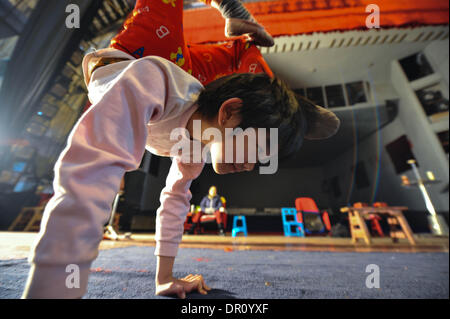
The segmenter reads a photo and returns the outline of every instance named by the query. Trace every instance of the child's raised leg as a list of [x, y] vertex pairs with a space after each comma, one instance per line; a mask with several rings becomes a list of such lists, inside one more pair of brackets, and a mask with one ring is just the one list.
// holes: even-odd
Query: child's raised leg
[[227, 37], [242, 36], [240, 35], [248, 34], [255, 43], [257, 45], [270, 47], [274, 45], [274, 41], [272, 37], [256, 20], [247, 10], [242, 4], [240, 0], [201, 0], [201, 1], [214, 7], [220, 11], [222, 15], [226, 20], [226, 24], [225, 33]]
[[[205, 85], [221, 77], [234, 73], [265, 73], [272, 77], [273, 73], [267, 64], [258, 48], [254, 44], [262, 44], [257, 42], [240, 37], [225, 44], [203, 45], [202, 44], [188, 45], [192, 62], [193, 76], [197, 78], [201, 83]], [[262, 35], [260, 42], [264, 42], [269, 46], [273, 44], [273, 39], [254, 19], [242, 5], [239, 0], [200, 0], [203, 2], [220, 10], [222, 14], [227, 20], [227, 27], [233, 26], [234, 30], [240, 25], [244, 28], [240, 31], [232, 35], [241, 35], [253, 32], [256, 27], [256, 33], [251, 36]]]
[[[257, 48], [246, 41], [239, 39], [224, 45], [197, 45], [187, 46], [183, 34], [183, 0], [138, 0], [132, 15], [124, 24], [124, 28], [111, 42], [112, 47], [126, 52], [137, 58], [152, 55], [160, 56], [175, 63], [183, 69], [197, 78], [204, 84], [208, 83], [222, 76], [237, 72], [242, 73], [250, 72], [255, 73], [264, 72], [272, 76], [271, 72]], [[203, 2], [219, 9], [227, 20], [227, 26], [233, 26], [235, 31], [233, 35], [252, 33], [253, 37], [262, 34], [262, 41], [268, 44], [273, 40], [260, 25], [253, 23], [254, 19], [238, 0], [202, 0]], [[241, 32], [236, 31], [238, 26], [242, 27]]]
[[198, 79], [204, 86], [221, 77], [235, 73], [266, 73], [273, 78], [273, 73], [261, 53], [257, 47], [245, 39], [240, 38], [224, 44], [204, 45], [190, 45], [189, 47], [193, 70], [192, 75]]
[[136, 58], [140, 58], [152, 55], [164, 58], [173, 62], [186, 71], [191, 73], [192, 67], [189, 54], [185, 42], [183, 31], [183, 0], [138, 0], [132, 15], [124, 24], [123, 29], [111, 42], [111, 47], [124, 51], [132, 55]]

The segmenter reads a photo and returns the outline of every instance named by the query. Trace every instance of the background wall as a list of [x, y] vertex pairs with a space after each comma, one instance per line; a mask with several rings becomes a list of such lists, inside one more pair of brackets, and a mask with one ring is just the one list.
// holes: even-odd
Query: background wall
[[[227, 199], [228, 203], [228, 207], [247, 208], [257, 208], [261, 210], [265, 208], [294, 207], [294, 202], [295, 198], [302, 196], [316, 197], [322, 207], [328, 207], [329, 202], [327, 193], [323, 191], [322, 183], [324, 179], [322, 167], [313, 167], [293, 169], [291, 168], [280, 168], [276, 174], [272, 175], [259, 175], [258, 170], [251, 172], [226, 175], [219, 175], [214, 172], [211, 165], [206, 165], [204, 170], [198, 179], [192, 183], [191, 190], [193, 196], [192, 200], [192, 204], [199, 204], [202, 199], [208, 192], [209, 188], [213, 185], [217, 186], [219, 194]], [[160, 193], [165, 185], [166, 178], [171, 164], [171, 160], [167, 158], [161, 158], [157, 175], [148, 175], [143, 183], [144, 187], [141, 205], [143, 210], [155, 210], [160, 206], [159, 199]]]
[[219, 175], [215, 174], [211, 166], [207, 166], [201, 176], [196, 180], [191, 189], [193, 193], [193, 203], [199, 203], [203, 197], [207, 194], [208, 190], [211, 185], [217, 185], [219, 194], [226, 198], [228, 207], [255, 208], [262, 209], [266, 208], [287, 207], [294, 207], [294, 200], [298, 197], [313, 197], [317, 200], [321, 207], [328, 207], [328, 201], [327, 194], [322, 191], [323, 172], [321, 167], [313, 167], [297, 169], [280, 169], [275, 175], [259, 175], [258, 171], [228, 175]]
[[[324, 175], [329, 177], [338, 176], [339, 184], [343, 191], [340, 196], [331, 196], [330, 206], [337, 207], [360, 201], [370, 203], [378, 201], [386, 202], [391, 205], [406, 206], [410, 209], [409, 220], [416, 226], [425, 231], [423, 224], [426, 223], [427, 210], [419, 188], [406, 188], [401, 185], [401, 175], [407, 175], [412, 181], [417, 179], [411, 170], [401, 174], [397, 174], [391, 159], [386, 150], [386, 145], [406, 134], [412, 145], [412, 152], [420, 165], [419, 170], [423, 178], [426, 178], [426, 171], [432, 171], [441, 183], [427, 188], [437, 211], [445, 214], [448, 220], [449, 203], [448, 191], [442, 191], [448, 183], [449, 165], [448, 158], [438, 140], [434, 127], [426, 116], [414, 91], [414, 83], [408, 82], [397, 60], [393, 60], [385, 83], [379, 82], [373, 85], [375, 100], [383, 100], [387, 98], [399, 98], [399, 114], [397, 119], [369, 138], [357, 144], [357, 148], [352, 149], [325, 165], [324, 170]], [[430, 62], [434, 70], [441, 78], [444, 91], [448, 99], [448, 40], [446, 41], [435, 41], [429, 44], [423, 51]], [[355, 185], [351, 167], [357, 162], [364, 163], [370, 184], [368, 187], [359, 188]], [[431, 79], [431, 83], [436, 80]], [[446, 120], [448, 125], [448, 116]]]
[[[357, 139], [357, 143], [340, 155], [330, 156], [328, 161], [323, 165], [297, 167], [291, 163], [287, 166], [280, 163], [280, 168], [276, 175], [259, 175], [257, 171], [223, 176], [215, 174], [211, 166], [207, 165], [201, 176], [192, 184], [193, 204], [198, 204], [207, 193], [210, 185], [217, 185], [220, 195], [226, 196], [230, 208], [255, 208], [261, 211], [265, 208], [293, 207], [295, 198], [302, 196], [313, 197], [321, 208], [332, 208], [336, 215], [340, 215], [339, 208], [357, 202], [371, 203], [381, 201], [397, 206], [407, 206], [410, 210], [407, 215], [413, 229], [420, 232], [427, 231], [426, 208], [419, 189], [413, 188], [406, 188], [401, 185], [401, 175], [406, 175], [412, 180], [416, 180], [411, 170], [397, 175], [392, 161], [386, 150], [386, 145], [406, 134], [413, 146], [412, 151], [420, 166], [420, 170], [425, 178], [425, 171], [433, 171], [438, 179], [442, 180], [441, 184], [429, 188], [431, 198], [438, 212], [448, 212], [448, 192], [441, 193], [448, 181], [448, 157], [444, 152], [428, 119], [423, 111], [411, 85], [406, 78], [398, 62], [402, 58], [418, 52], [425, 52], [428, 59], [446, 87], [448, 97], [448, 40], [432, 42], [426, 45], [415, 43], [405, 45], [403, 49], [395, 44], [387, 54], [387, 60], [381, 60], [379, 53], [357, 60], [358, 67], [352, 68], [351, 73], [339, 72], [330, 75], [328, 82], [335, 83], [357, 80], [362, 80], [370, 83], [372, 90], [369, 104], [382, 105], [387, 100], [399, 100], [399, 116], [392, 122], [364, 140]], [[159, 206], [159, 193], [164, 186], [171, 159], [161, 159], [158, 172], [146, 180], [143, 203], [143, 210], [156, 210]], [[302, 64], [296, 64], [297, 68], [316, 65], [329, 53], [343, 61], [350, 48], [340, 50], [315, 52], [316, 58], [310, 52], [298, 54], [295, 61], [302, 60]], [[313, 85], [323, 83], [321, 75], [328, 68], [317, 68], [313, 77], [302, 76], [290, 79], [292, 86], [303, 87], [309, 85], [304, 79]], [[268, 57], [268, 61], [272, 63], [276, 71], [282, 75], [287, 64], [281, 62], [282, 56], [286, 58], [290, 54], [282, 54], [275, 57]], [[359, 186], [353, 169], [356, 164], [364, 166], [367, 183]], [[363, 57], [368, 48], [362, 48], [356, 56]], [[382, 45], [375, 50], [389, 50], [388, 46]], [[337, 72], [343, 70], [342, 66], [335, 66]], [[304, 154], [313, 158], [317, 154]], [[348, 139], [352, 140], [356, 137], [349, 135]]]
[[[414, 82], [409, 82], [396, 60], [392, 62], [391, 75], [391, 82], [400, 98], [399, 119], [403, 125], [404, 131], [410, 140], [413, 146], [413, 152], [420, 166], [420, 171], [425, 179], [425, 171], [433, 171], [437, 179], [442, 180], [441, 184], [435, 185], [429, 187], [430, 196], [437, 211], [449, 211], [449, 203], [448, 192], [442, 192], [443, 188], [448, 185], [449, 179], [449, 166], [448, 155], [446, 155], [440, 143], [435, 131], [435, 125], [430, 122], [423, 109], [420, 102], [415, 93], [416, 90], [422, 87], [427, 87], [427, 81], [431, 85], [440, 81], [443, 87], [442, 91], [448, 100], [448, 68], [443, 69], [448, 63], [448, 40], [431, 42], [424, 50], [425, 54], [433, 67], [435, 74]], [[425, 203], [416, 205], [413, 196], [409, 200], [415, 209], [425, 209]], [[416, 179], [410, 171], [408, 175], [411, 179]], [[444, 123], [448, 129], [448, 115]]]

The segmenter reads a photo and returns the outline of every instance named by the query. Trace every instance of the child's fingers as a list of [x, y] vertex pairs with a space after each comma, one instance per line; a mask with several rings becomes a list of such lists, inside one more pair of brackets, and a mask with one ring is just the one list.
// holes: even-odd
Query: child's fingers
[[185, 280], [189, 282], [193, 282], [197, 280], [202, 276], [200, 275], [193, 275], [191, 274], [187, 276], [182, 280]]
[[208, 294], [207, 293], [207, 292], [203, 287], [202, 281], [200, 280], [198, 280], [197, 288], [200, 293], [204, 295]]
[[193, 289], [197, 289], [200, 293], [206, 295], [207, 293], [207, 292], [204, 287], [204, 283], [203, 276], [201, 275], [196, 275], [190, 278], [190, 282], [194, 285]]
[[193, 275], [191, 274], [182, 279], [184, 282], [189, 283], [189, 286], [187, 286], [188, 292], [197, 289], [200, 293], [204, 294], [208, 294], [206, 293], [212, 289], [206, 285], [204, 279], [202, 275]]
[[205, 283], [204, 279], [202, 275], [200, 275], [197, 277], [197, 281], [198, 279], [201, 287], [202, 292], [203, 291], [202, 293], [207, 294], [207, 291], [209, 291], [212, 289], [208, 287]]
[[209, 291], [212, 289], [208, 286], [207, 286], [204, 280], [203, 276], [201, 276], [202, 286], [203, 284], [204, 289], [207, 289], [205, 290]]
[[192, 274], [190, 274], [183, 279], [189, 281], [190, 281], [191, 278], [195, 276]]
[[200, 280], [202, 282], [202, 286], [205, 288], [203, 289], [210, 290], [212, 289], [210, 287], [206, 285], [204, 278], [202, 275], [198, 275], [197, 277], [196, 275], [196, 279]]
[[197, 276], [191, 274], [182, 279], [185, 281], [189, 283], [195, 282], [197, 278]]
[[195, 280], [199, 281], [201, 284], [202, 289], [206, 290], [210, 290], [212, 289], [208, 287], [205, 283], [204, 279], [202, 275], [197, 275], [196, 277], [195, 275]]

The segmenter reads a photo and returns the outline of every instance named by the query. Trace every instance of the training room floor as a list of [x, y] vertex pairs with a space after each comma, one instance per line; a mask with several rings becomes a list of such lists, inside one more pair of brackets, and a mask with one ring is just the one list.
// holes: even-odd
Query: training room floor
[[[364, 243], [353, 245], [348, 238], [287, 238], [280, 236], [250, 236], [246, 238], [236, 238], [213, 236], [185, 236], [174, 269], [176, 276], [184, 276], [190, 273], [202, 273], [213, 290], [206, 298], [260, 298], [264, 299], [297, 298], [449, 298], [449, 271], [448, 238], [417, 237], [418, 245], [413, 248], [405, 241], [395, 244], [387, 239], [375, 239], [373, 246], [367, 247]], [[153, 235], [135, 234], [130, 241], [102, 241], [100, 255], [92, 265], [89, 288], [86, 298], [165, 298], [154, 296], [154, 275], [155, 271], [154, 240]], [[29, 268], [26, 258], [36, 233], [0, 233], [0, 298], [19, 298], [23, 288]], [[370, 289], [366, 287], [366, 280], [370, 273], [366, 273], [366, 266], [376, 264], [380, 271], [380, 289]], [[198, 294], [191, 294], [187, 298], [205, 298]]]

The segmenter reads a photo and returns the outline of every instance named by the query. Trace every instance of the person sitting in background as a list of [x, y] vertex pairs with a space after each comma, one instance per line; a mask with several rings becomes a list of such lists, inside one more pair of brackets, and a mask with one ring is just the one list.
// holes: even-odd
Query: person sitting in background
[[217, 224], [219, 229], [219, 233], [221, 236], [225, 236], [223, 214], [224, 210], [223, 203], [221, 197], [217, 194], [217, 190], [216, 186], [211, 186], [208, 195], [203, 198], [200, 204], [201, 211], [195, 214], [192, 218], [193, 224], [187, 234], [193, 234], [200, 221], [202, 216], [206, 214], [207, 215], [215, 215]]

